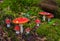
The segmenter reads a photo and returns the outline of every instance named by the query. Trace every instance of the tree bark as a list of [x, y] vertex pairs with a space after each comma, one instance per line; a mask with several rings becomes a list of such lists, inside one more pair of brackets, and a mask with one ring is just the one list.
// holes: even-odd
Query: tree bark
[[55, 0], [44, 0], [39, 4], [39, 8], [40, 7], [44, 10], [51, 12], [57, 10], [58, 9], [57, 2], [56, 4]]

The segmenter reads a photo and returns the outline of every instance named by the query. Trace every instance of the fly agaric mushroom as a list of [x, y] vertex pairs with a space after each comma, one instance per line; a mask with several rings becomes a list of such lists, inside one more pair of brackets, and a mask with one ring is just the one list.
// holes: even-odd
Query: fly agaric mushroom
[[6, 18], [5, 23], [6, 21], [7, 27], [10, 27], [10, 22], [11, 22], [9, 18]]
[[23, 24], [29, 21], [30, 20], [24, 17], [20, 17], [15, 19], [14, 18], [13, 23], [18, 24], [19, 24], [20, 28], [21, 35], [23, 32]]
[[25, 29], [26, 34], [29, 34], [31, 30], [29, 27]]
[[40, 26], [38, 25], [42, 22], [38, 19], [36, 19], [35, 22], [37, 25], [35, 26]]
[[16, 32], [16, 34], [19, 34], [20, 33], [20, 29], [19, 25], [16, 25], [14, 29]]
[[39, 14], [43, 15], [43, 20], [44, 22], [46, 17], [44, 16], [49, 15], [51, 14], [47, 12], [39, 12]]
[[53, 16], [55, 15], [51, 14], [47, 16], [48, 20], [48, 23], [51, 19], [51, 18], [55, 17]]

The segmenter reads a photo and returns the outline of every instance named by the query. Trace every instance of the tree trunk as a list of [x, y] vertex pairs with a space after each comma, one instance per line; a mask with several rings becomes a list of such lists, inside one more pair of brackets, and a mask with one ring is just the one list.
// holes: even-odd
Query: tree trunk
[[57, 10], [58, 8], [57, 3], [53, 0], [44, 0], [39, 4], [39, 8], [40, 6], [43, 10], [51, 12]]

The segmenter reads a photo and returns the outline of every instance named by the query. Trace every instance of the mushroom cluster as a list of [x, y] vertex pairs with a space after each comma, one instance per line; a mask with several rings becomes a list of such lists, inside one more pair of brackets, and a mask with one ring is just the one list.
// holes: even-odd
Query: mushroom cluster
[[40, 15], [43, 15], [43, 21], [45, 21], [46, 16], [50, 15], [50, 13], [46, 12], [39, 12]]
[[23, 32], [23, 24], [29, 21], [30, 20], [24, 17], [20, 17], [15, 19], [14, 18], [13, 23], [18, 24], [19, 24], [20, 28], [21, 35]]
[[[18, 35], [20, 32], [22, 34], [24, 29], [23, 26], [23, 24], [28, 22], [30, 20], [27, 18], [23, 17], [19, 17], [15, 19], [14, 18], [13, 23], [18, 24], [20, 25], [16, 25], [14, 29]], [[54, 17], [53, 14], [46, 12], [39, 12], [39, 14], [43, 15], [43, 21], [45, 21], [45, 18], [48, 18], [48, 23], [50, 20], [50, 19]], [[37, 18], [35, 21], [36, 25], [36, 27], [39, 27], [40, 23], [41, 25], [41, 20]], [[25, 31], [28, 35], [31, 29], [30, 28], [26, 28]]]
[[50, 19], [54, 17], [54, 15], [50, 13], [46, 12], [39, 12], [40, 15], [43, 15], [43, 21], [47, 20], [46, 19], [47, 16], [48, 20], [49, 23]]

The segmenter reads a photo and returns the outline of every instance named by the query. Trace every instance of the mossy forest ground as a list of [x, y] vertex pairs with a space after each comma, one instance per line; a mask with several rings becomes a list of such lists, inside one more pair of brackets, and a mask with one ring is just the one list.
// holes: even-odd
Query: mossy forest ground
[[[0, 0], [0, 28], [1, 26], [0, 35], [0, 41], [60, 41], [60, 0]], [[14, 30], [14, 26], [17, 24], [12, 23], [12, 20], [18, 17], [25, 17], [29, 19], [30, 21], [27, 23], [23, 24], [24, 28], [24, 30], [29, 27], [29, 28], [33, 29], [29, 32], [31, 33], [27, 35], [25, 33], [17, 35], [16, 34]], [[43, 22], [42, 15], [38, 14], [40, 12], [48, 12], [53, 14], [54, 15], [54, 19], [53, 17], [50, 22], [47, 21], [47, 17], [45, 22], [44, 20]], [[37, 29], [34, 30], [36, 31], [33, 31], [36, 25], [35, 21], [37, 18], [42, 21], [41, 22], [41, 23]], [[11, 25], [8, 29], [6, 26], [5, 19], [8, 17], [11, 21]], [[45, 3], [49, 5], [45, 6], [45, 4], [42, 4]], [[50, 6], [49, 8], [47, 7]], [[21, 14], [22, 13], [24, 14]]]

